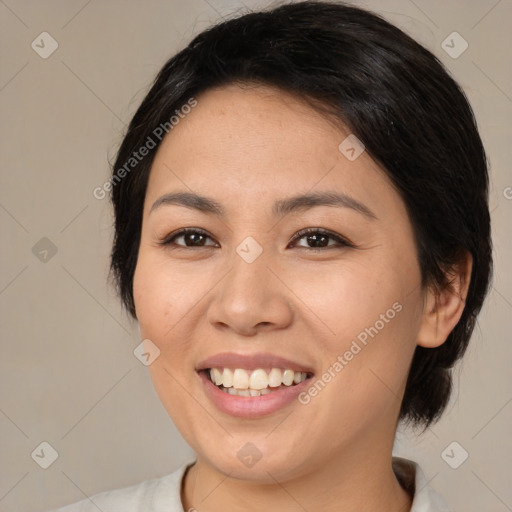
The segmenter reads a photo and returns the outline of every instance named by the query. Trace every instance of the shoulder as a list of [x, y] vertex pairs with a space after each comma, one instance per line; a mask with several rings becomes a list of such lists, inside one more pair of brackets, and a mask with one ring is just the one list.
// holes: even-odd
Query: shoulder
[[447, 504], [441, 496], [429, 487], [426, 477], [419, 465], [415, 462], [410, 460], [398, 457], [393, 457], [393, 469], [399, 481], [404, 488], [413, 495], [413, 501], [410, 512], [451, 512]]
[[98, 493], [76, 503], [65, 506], [49, 512], [96, 512], [100, 511], [105, 512], [145, 512], [183, 512], [180, 493], [182, 478], [191, 463], [182, 466], [172, 473], [159, 478], [152, 479], [131, 486]]

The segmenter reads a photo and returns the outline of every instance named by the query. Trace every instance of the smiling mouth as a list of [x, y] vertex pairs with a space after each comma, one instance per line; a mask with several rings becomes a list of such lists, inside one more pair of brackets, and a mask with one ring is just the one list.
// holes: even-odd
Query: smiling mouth
[[203, 370], [208, 379], [222, 391], [231, 395], [245, 397], [254, 397], [266, 395], [280, 390], [289, 388], [301, 383], [313, 375], [308, 372], [295, 371], [290, 369], [270, 368], [260, 368], [253, 370], [249, 370], [238, 368], [210, 368]]

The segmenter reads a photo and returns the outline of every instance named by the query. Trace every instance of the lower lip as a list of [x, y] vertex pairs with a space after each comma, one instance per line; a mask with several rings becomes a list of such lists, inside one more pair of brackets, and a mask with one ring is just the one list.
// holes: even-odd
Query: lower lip
[[284, 389], [272, 392], [262, 396], [250, 397], [242, 397], [229, 394], [221, 390], [215, 385], [211, 381], [206, 375], [204, 371], [198, 373], [202, 381], [206, 393], [219, 410], [232, 416], [243, 418], [256, 418], [274, 413], [297, 399], [298, 395], [310, 384], [310, 379]]

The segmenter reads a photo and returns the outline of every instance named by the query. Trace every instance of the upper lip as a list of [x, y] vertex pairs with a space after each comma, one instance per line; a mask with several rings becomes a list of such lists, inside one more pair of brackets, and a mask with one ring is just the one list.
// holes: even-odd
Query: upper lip
[[216, 354], [200, 362], [195, 370], [199, 371], [214, 368], [238, 368], [250, 370], [254, 370], [260, 368], [275, 368], [290, 369], [296, 372], [300, 372], [313, 373], [313, 369], [309, 366], [296, 361], [268, 353], [247, 354], [230, 353], [226, 352]]

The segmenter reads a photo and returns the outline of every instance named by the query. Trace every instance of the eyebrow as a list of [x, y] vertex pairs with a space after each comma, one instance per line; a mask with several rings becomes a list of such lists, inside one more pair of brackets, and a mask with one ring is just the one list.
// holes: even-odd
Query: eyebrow
[[[373, 220], [378, 218], [367, 206], [355, 199], [345, 194], [329, 191], [298, 195], [276, 201], [273, 206], [272, 213], [274, 217], [282, 217], [289, 214], [318, 206], [330, 206], [348, 208], [360, 213]], [[221, 204], [211, 198], [188, 192], [177, 192], [166, 194], [157, 199], [152, 206], [149, 213], [151, 213], [160, 207], [166, 205], [178, 205], [220, 217], [225, 217], [225, 210]]]

